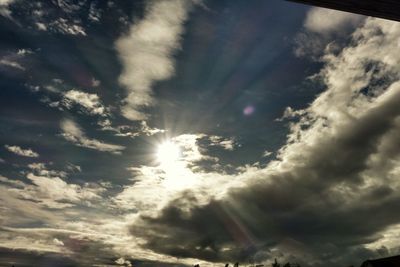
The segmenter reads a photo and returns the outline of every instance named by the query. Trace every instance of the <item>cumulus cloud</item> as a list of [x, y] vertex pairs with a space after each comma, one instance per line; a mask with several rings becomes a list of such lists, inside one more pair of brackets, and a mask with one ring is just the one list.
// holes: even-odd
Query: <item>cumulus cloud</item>
[[[298, 119], [291, 123], [287, 143], [278, 153], [277, 158], [265, 168], [254, 167], [246, 170], [242, 184], [237, 184], [219, 199], [210, 198], [207, 203], [200, 201], [196, 190], [185, 190], [155, 215], [142, 214], [131, 226], [132, 235], [146, 239], [145, 247], [157, 252], [177, 257], [191, 257], [216, 262], [221, 262], [233, 259], [267, 261], [277, 255], [281, 258], [314, 266], [332, 266], [358, 264], [362, 259], [384, 255], [396, 250], [391, 240], [382, 238], [384, 233], [397, 232], [400, 219], [397, 212], [400, 199], [397, 193], [400, 188], [399, 171], [400, 148], [398, 141], [400, 118], [400, 57], [398, 53], [400, 30], [396, 23], [375, 19], [368, 19], [365, 24], [354, 32], [351, 44], [338, 54], [325, 54], [325, 66], [319, 75], [327, 87], [326, 91], [317, 97], [309, 107], [294, 114]], [[374, 248], [370, 244], [387, 245], [387, 252]]]
[[174, 54], [179, 47], [181, 36], [184, 30], [183, 24], [186, 20], [193, 1], [177, 0], [162, 0], [160, 1], [149, 1], [146, 9], [144, 18], [140, 21], [132, 25], [127, 35], [121, 37], [115, 44], [121, 60], [123, 64], [123, 71], [119, 79], [120, 83], [127, 89], [127, 95], [124, 106], [122, 108], [122, 112], [125, 117], [132, 120], [143, 120], [147, 118], [147, 114], [142, 109], [150, 106], [154, 104], [151, 87], [155, 82], [167, 79], [174, 74]]
[[33, 151], [33, 150], [29, 148], [25, 149], [15, 145], [5, 145], [4, 147], [9, 151], [15, 154], [20, 156], [36, 158], [40, 156], [39, 155], [38, 153]]
[[12, 180], [5, 177], [1, 175], [0, 176], [0, 181], [1, 183], [11, 185], [15, 187], [23, 187], [25, 184], [22, 182], [18, 180]]
[[35, 186], [27, 186], [21, 190], [13, 190], [14, 192], [19, 194], [22, 198], [38, 201], [44, 205], [51, 208], [62, 208], [69, 207], [75, 204], [83, 203], [87, 200], [99, 199], [100, 198], [98, 194], [102, 190], [96, 189], [85, 188], [75, 184], [69, 184], [67, 183], [59, 177], [54, 177], [38, 176], [32, 173], [28, 173], [27, 177]]
[[46, 164], [42, 163], [30, 163], [32, 164], [28, 164], [28, 168], [32, 171], [38, 175], [48, 177], [54, 176], [65, 177], [67, 176], [67, 172], [64, 171], [52, 170], [47, 167]]
[[318, 7], [314, 7], [308, 12], [304, 23], [304, 27], [308, 30], [314, 32], [322, 34], [330, 34], [334, 32], [342, 30], [343, 28], [347, 28], [352, 26], [356, 26], [360, 21], [364, 19], [364, 16], [359, 15], [352, 13], [344, 12], [331, 9], [322, 8]]
[[365, 20], [365, 16], [329, 9], [314, 7], [307, 14], [304, 23], [304, 29], [297, 36], [295, 40], [296, 44], [295, 53], [298, 56], [312, 56], [313, 59], [319, 59], [326, 49], [327, 52], [340, 50], [340, 45], [347, 42], [348, 37], [356, 27], [360, 25]]
[[[8, 203], [13, 202], [10, 207], [14, 206], [19, 202], [14, 199], [15, 198], [22, 200], [32, 201], [36, 205], [48, 208], [57, 209], [62, 209], [68, 207], [72, 207], [76, 205], [91, 205], [91, 201], [98, 201], [102, 192], [104, 191], [104, 188], [96, 184], [91, 185], [89, 184], [80, 185], [66, 182], [66, 172], [48, 169], [43, 166], [28, 166], [34, 172], [26, 172], [26, 178], [32, 183], [30, 184], [17, 179], [10, 179], [0, 175], [0, 187], [1, 191], [6, 191], [12, 194], [8, 197], [9, 193], [5, 194], [1, 200]], [[57, 176], [59, 173], [63, 177]], [[23, 208], [23, 203], [19, 208]]]
[[102, 103], [98, 95], [96, 94], [92, 94], [76, 90], [70, 90], [64, 93], [63, 103], [64, 105], [65, 106], [69, 108], [73, 105], [76, 104], [80, 105], [86, 112], [92, 115], [96, 115], [105, 116], [107, 115], [107, 110]]
[[9, 8], [9, 6], [15, 2], [17, 1], [15, 0], [0, 0], [0, 15], [6, 17], [10, 19], [12, 18], [11, 16], [11, 12]]
[[110, 152], [116, 154], [120, 154], [125, 148], [124, 146], [116, 145], [103, 142], [96, 139], [89, 139], [86, 135], [81, 129], [73, 120], [69, 119], [64, 119], [61, 123], [61, 128], [63, 132], [62, 136], [67, 140], [78, 146], [87, 148], [100, 151]]
[[60, 18], [52, 22], [47, 25], [43, 23], [37, 22], [38, 28], [40, 30], [46, 30], [51, 29], [56, 32], [69, 35], [79, 35], [86, 36], [86, 34], [85, 30], [81, 25], [71, 22], [64, 18]]
[[[203, 134], [183, 134], [169, 139], [173, 146], [179, 147], [179, 158], [166, 164], [158, 162], [155, 166], [142, 166], [129, 168], [133, 175], [132, 179], [133, 183], [124, 187], [124, 190], [113, 197], [113, 201], [120, 210], [134, 210], [142, 214], [149, 214], [156, 215], [162, 207], [181, 193], [187, 190], [193, 191], [199, 203], [207, 203], [213, 198], [222, 198], [230, 188], [243, 186], [249, 177], [249, 173], [254, 169], [252, 166], [246, 166], [237, 170], [238, 175], [235, 176], [229, 175], [220, 170], [224, 168], [210, 168], [210, 170], [204, 170], [203, 165], [209, 163], [214, 164], [218, 164], [219, 158], [208, 155], [206, 147], [212, 146], [216, 145], [210, 141], [210, 138], [216, 140], [210, 136]], [[208, 144], [199, 144], [202, 139], [208, 140]], [[218, 138], [218, 142], [222, 139]]]
[[217, 136], [213, 135], [215, 136], [210, 136], [209, 139], [211, 141], [211, 145], [218, 146], [223, 148], [226, 150], [233, 151], [235, 148], [236, 144], [234, 139], [225, 138], [220, 136]]

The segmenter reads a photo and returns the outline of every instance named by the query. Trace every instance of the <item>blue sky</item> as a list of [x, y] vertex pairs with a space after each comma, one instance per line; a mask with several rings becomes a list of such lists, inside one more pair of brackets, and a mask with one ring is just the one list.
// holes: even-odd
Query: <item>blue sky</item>
[[399, 222], [398, 210], [399, 144], [399, 57], [397, 53], [400, 32], [395, 22], [281, 1], [197, 1], [170, 0], [148, 1], [46, 1], [2, 0], [0, 4], [0, 88], [0, 171], [0, 265], [33, 266], [179, 266], [219, 266], [227, 262], [260, 263], [269, 264], [276, 258], [283, 262], [297, 262], [305, 266], [330, 266], [358, 264], [364, 259], [398, 254]]

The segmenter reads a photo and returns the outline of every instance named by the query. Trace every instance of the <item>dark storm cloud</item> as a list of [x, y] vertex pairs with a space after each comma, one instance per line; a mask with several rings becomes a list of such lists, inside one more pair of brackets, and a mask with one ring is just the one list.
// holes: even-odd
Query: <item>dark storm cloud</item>
[[[371, 20], [354, 35], [355, 43], [336, 58], [332, 57], [327, 63], [335, 62], [337, 66], [328, 64], [322, 74], [328, 86], [327, 91], [316, 99], [305, 112], [299, 123], [292, 124], [287, 145], [281, 149], [277, 161], [270, 164], [264, 172], [254, 172], [255, 179], [244, 187], [232, 189], [225, 198], [201, 205], [188, 193], [171, 202], [155, 217], [142, 217], [140, 223], [132, 226], [131, 230], [134, 235], [142, 235], [147, 240], [146, 248], [178, 257], [192, 257], [216, 262], [255, 259], [263, 253], [262, 259], [269, 259], [275, 249], [279, 249], [284, 257], [298, 261], [308, 261], [309, 265], [317, 266], [323, 263], [327, 266], [355, 263], [369, 257], [389, 254], [386, 250], [367, 249], [364, 245], [377, 241], [381, 238], [380, 232], [391, 226], [400, 222], [400, 196], [394, 192], [398, 188], [397, 175], [388, 173], [397, 165], [393, 162], [400, 154], [398, 141], [394, 136], [399, 134], [400, 98], [400, 84], [396, 81], [372, 89], [375, 93], [365, 96], [362, 89], [372, 87], [367, 69], [371, 61], [384, 62], [383, 72], [397, 71], [398, 56], [393, 55], [393, 62], [385, 61], [383, 55], [375, 52], [392, 46], [391, 38], [400, 32], [387, 32], [393, 25], [377, 20]], [[300, 245], [297, 249], [285, 247], [288, 239]], [[370, 42], [371, 35], [381, 40], [381, 46]], [[383, 172], [379, 162], [390, 161]]]

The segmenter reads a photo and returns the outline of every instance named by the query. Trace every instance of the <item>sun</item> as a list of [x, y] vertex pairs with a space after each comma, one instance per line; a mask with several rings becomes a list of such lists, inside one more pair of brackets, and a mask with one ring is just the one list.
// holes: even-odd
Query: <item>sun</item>
[[166, 141], [164, 142], [158, 146], [157, 153], [157, 160], [159, 164], [165, 166], [169, 166], [173, 165], [179, 160], [180, 156], [180, 150], [179, 146], [174, 143], [170, 141]]
[[163, 175], [162, 184], [166, 189], [173, 191], [180, 190], [192, 187], [196, 184], [197, 180], [195, 176], [191, 170], [187, 167], [185, 159], [185, 155], [184, 151], [181, 151], [181, 147], [176, 143], [170, 140], [167, 140], [157, 146], [156, 155], [156, 159], [159, 165], [158, 168], [163, 171]]

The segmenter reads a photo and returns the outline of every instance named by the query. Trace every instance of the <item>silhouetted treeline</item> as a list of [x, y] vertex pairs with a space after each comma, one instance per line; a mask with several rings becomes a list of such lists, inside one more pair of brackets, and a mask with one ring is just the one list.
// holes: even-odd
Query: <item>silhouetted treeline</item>
[[[272, 265], [258, 264], [254, 264], [244, 265], [242, 266], [255, 267], [266, 267], [270, 266], [275, 267], [301, 267], [299, 264], [295, 263], [290, 263], [288, 262], [282, 265], [279, 263], [278, 262], [276, 258], [273, 264], [272, 262]], [[239, 264], [239, 262], [238, 262], [232, 265], [234, 267], [240, 267]], [[225, 263], [225, 267], [229, 267], [231, 266], [228, 262], [226, 265]], [[199, 263], [193, 266], [196, 267], [200, 267]]]

